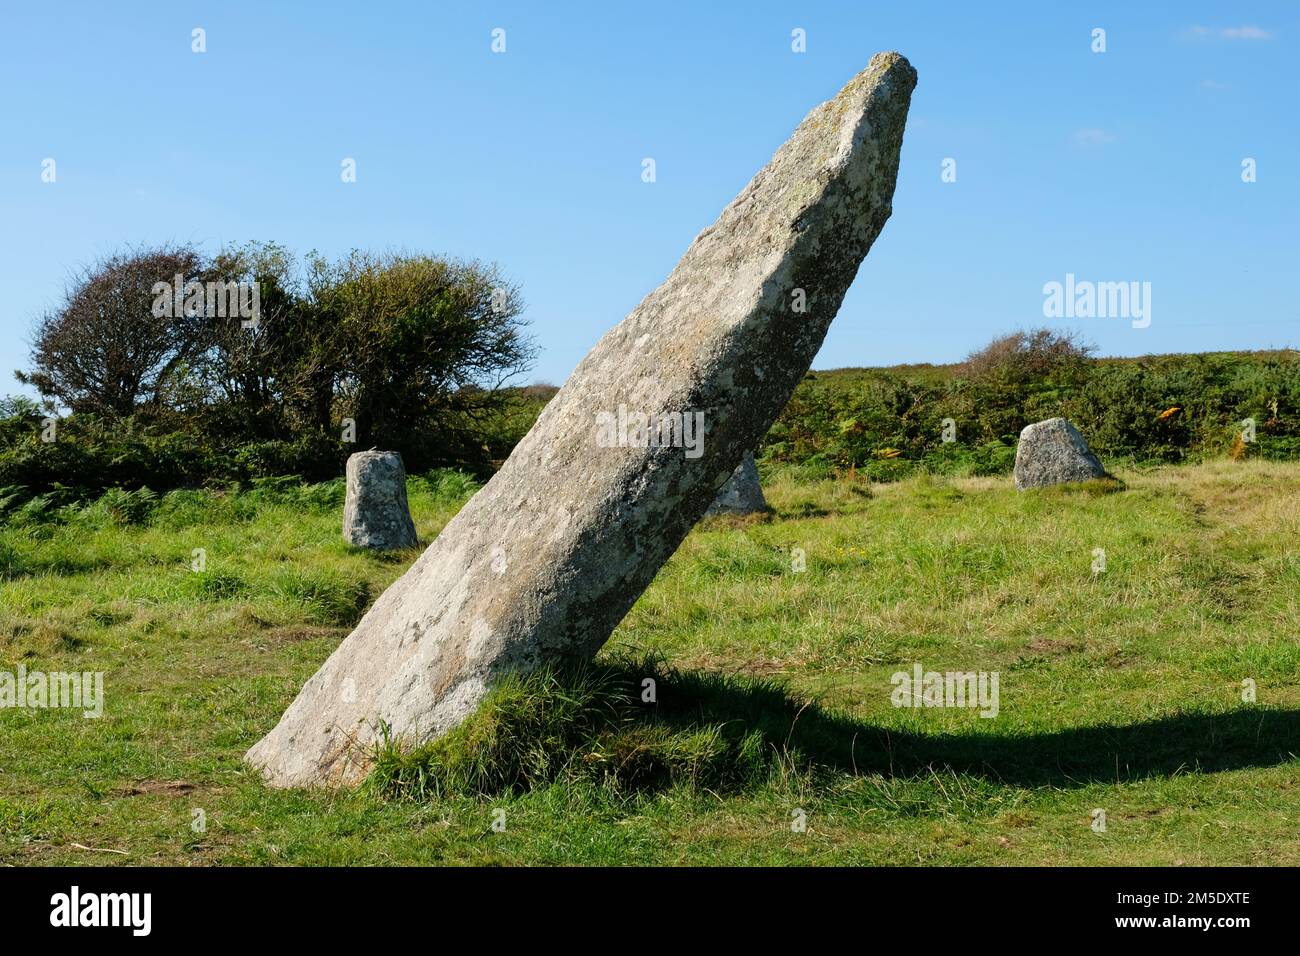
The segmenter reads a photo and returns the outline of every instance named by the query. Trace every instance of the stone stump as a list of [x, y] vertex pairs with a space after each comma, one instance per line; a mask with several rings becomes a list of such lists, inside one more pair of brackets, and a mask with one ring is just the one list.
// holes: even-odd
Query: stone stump
[[399, 453], [372, 450], [351, 454], [346, 465], [346, 496], [343, 519], [343, 538], [349, 545], [375, 550], [391, 550], [414, 546], [418, 540], [409, 511], [406, 493], [406, 478], [403, 461]]
[[761, 488], [753, 451], [747, 451], [739, 464], [706, 512], [706, 516], [729, 515], [744, 515], [767, 512], [768, 507]]
[[1015, 458], [1014, 475], [1016, 489], [1023, 490], [1105, 477], [1105, 470], [1097, 458], [1090, 451], [1081, 433], [1064, 418], [1057, 417], [1029, 425], [1022, 430]]

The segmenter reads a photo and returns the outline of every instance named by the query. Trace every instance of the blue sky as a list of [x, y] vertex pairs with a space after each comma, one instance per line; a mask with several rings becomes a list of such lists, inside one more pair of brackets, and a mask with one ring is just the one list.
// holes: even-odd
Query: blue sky
[[[26, 364], [31, 323], [79, 265], [132, 243], [190, 242], [209, 249], [256, 238], [337, 256], [354, 247], [428, 252], [498, 261], [521, 286], [541, 356], [526, 379], [561, 383], [584, 353], [666, 276], [687, 246], [764, 163], [810, 109], [833, 94], [879, 50], [898, 49], [919, 70], [891, 220], [859, 273], [814, 367], [955, 361], [1000, 332], [1046, 324], [1080, 331], [1109, 355], [1300, 345], [1300, 309], [1292, 283], [1300, 250], [1299, 3], [749, 3], [745, 4], [192, 2], [106, 4], [102, 2], [10, 5], [0, 45], [0, 394], [21, 391], [11, 373]], [[1087, 280], [1151, 282], [1151, 325], [1139, 330], [1123, 319], [1045, 320], [1043, 286], [1070, 273]], [[190, 52], [193, 28], [206, 30], [207, 53]], [[956, 159], [957, 182], [940, 181], [944, 158]], [[1242, 159], [1256, 160], [1257, 182], [1242, 183]], [[339, 178], [345, 157], [357, 161], [356, 183]], [[793, 29], [806, 30], [806, 53], [791, 52]], [[506, 52], [491, 52], [492, 29], [505, 29]], [[45, 158], [56, 160], [56, 182], [40, 181]], [[1106, 30], [1106, 52], [1092, 52], [1094, 27]], [[655, 159], [656, 182], [642, 182], [643, 158]]]

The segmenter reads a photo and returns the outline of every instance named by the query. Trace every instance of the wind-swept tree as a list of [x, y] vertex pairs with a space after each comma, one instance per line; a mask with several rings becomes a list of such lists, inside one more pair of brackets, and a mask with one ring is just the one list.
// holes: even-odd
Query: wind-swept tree
[[240, 284], [257, 287], [258, 314], [254, 320], [241, 316], [205, 315], [205, 350], [196, 363], [208, 405], [205, 418], [210, 428], [258, 439], [287, 438], [301, 425], [286, 402], [300, 374], [303, 354], [310, 338], [310, 319], [304, 313], [296, 260], [282, 245], [266, 242], [251, 242], [222, 249], [204, 269], [207, 281], [228, 285]]
[[198, 253], [185, 246], [141, 250], [118, 254], [99, 261], [72, 277], [59, 304], [39, 318], [33, 337], [32, 370], [18, 373], [18, 379], [76, 411], [116, 417], [131, 415], [146, 406], [159, 404], [173, 374], [204, 349], [199, 319], [155, 314], [156, 284], [198, 279], [202, 264]]
[[319, 364], [338, 363], [337, 394], [342, 411], [357, 422], [359, 447], [376, 444], [433, 456], [462, 438], [479, 416], [498, 406], [500, 395], [496, 390], [529, 368], [536, 352], [519, 317], [524, 307], [518, 288], [506, 280], [498, 266], [448, 260], [424, 255], [377, 255], [355, 252], [335, 265], [314, 257], [309, 273], [311, 310], [322, 333], [316, 344]]

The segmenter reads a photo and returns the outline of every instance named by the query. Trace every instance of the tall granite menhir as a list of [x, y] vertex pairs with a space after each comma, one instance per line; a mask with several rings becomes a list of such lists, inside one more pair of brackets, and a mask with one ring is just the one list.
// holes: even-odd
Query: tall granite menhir
[[[354, 784], [364, 777], [381, 723], [399, 740], [414, 743], [442, 734], [469, 714], [503, 673], [593, 655], [707, 508], [745, 454], [765, 433], [809, 367], [855, 273], [889, 216], [908, 105], [917, 74], [903, 56], [882, 52], [834, 98], [813, 110], [771, 160], [691, 245], [670, 276], [587, 354], [498, 473], [475, 495], [408, 571], [387, 590], [302, 690], [275, 728], [249, 751], [247, 759], [277, 786]], [[643, 429], [630, 428], [614, 442], [603, 427], [621, 407], [643, 416], [690, 416], [704, 425], [703, 444], [646, 443]]]

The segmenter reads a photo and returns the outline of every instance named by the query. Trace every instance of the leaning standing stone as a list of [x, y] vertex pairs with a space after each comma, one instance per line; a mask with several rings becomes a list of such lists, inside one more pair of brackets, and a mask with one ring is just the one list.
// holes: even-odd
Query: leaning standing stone
[[364, 778], [383, 735], [409, 746], [443, 734], [473, 712], [493, 684], [508, 674], [592, 657], [705, 511], [746, 452], [765, 434], [808, 369], [861, 263], [890, 214], [904, 127], [916, 73], [902, 56], [879, 53], [835, 98], [816, 108], [711, 226], [700, 232], [665, 282], [653, 291], [584, 358], [498, 472], [447, 525], [415, 564], [379, 598], [354, 630], [307, 683], [275, 728], [246, 754], [272, 786], [353, 784]]
[[399, 453], [371, 450], [350, 455], [346, 468], [346, 496], [343, 521], [343, 535], [346, 542], [353, 546], [377, 550], [390, 550], [414, 546], [418, 541], [409, 511], [406, 493], [406, 477], [402, 459]]
[[1090, 451], [1081, 433], [1064, 418], [1057, 417], [1027, 426], [1022, 430], [1017, 450], [1014, 469], [1015, 485], [1020, 490], [1105, 477], [1106, 473], [1098, 459]]
[[742, 460], [706, 512], [707, 517], [726, 514], [735, 515], [744, 515], [767, 512], [768, 507], [761, 488], [753, 451], [747, 451]]

